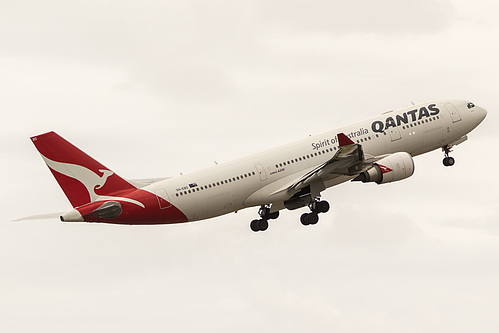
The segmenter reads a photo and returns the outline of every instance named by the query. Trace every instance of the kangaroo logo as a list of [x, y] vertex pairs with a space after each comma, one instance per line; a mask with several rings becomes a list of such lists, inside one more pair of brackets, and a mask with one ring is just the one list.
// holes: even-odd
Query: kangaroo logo
[[385, 166], [378, 164], [378, 165], [380, 168], [383, 174], [393, 171], [393, 170]]
[[100, 196], [94, 191], [102, 188], [106, 183], [108, 178], [114, 174], [111, 170], [101, 169], [98, 170], [104, 174], [100, 176], [91, 170], [79, 165], [68, 163], [64, 163], [51, 160], [42, 155], [42, 157], [48, 166], [55, 171], [69, 177], [77, 180], [84, 185], [90, 197], [91, 201], [104, 200], [113, 200], [130, 202], [139, 206], [145, 208], [144, 204], [138, 201], [129, 198], [109, 196]]

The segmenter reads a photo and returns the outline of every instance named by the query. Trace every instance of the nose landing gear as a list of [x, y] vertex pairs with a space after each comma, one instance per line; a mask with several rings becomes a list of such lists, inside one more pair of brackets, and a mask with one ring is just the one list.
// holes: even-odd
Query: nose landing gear
[[443, 165], [447, 167], [452, 166], [455, 164], [455, 160], [454, 158], [449, 156], [449, 154], [451, 151], [451, 147], [448, 145], [445, 146], [441, 148], [444, 152], [445, 157], [444, 157], [443, 161]]

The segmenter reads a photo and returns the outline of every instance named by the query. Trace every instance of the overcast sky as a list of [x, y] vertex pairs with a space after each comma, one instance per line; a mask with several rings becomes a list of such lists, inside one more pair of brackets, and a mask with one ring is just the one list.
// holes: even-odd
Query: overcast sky
[[[0, 224], [0, 324], [4, 332], [191, 332], [195, 331], [240, 332], [497, 332], [499, 325], [499, 181], [497, 177], [499, 57], [498, 2], [477, 0], [279, 1], [4, 1], [0, 1], [0, 142], [2, 182]], [[405, 181], [384, 185], [347, 183], [323, 192], [332, 207], [316, 226], [304, 227], [298, 222], [302, 211], [284, 211], [265, 233], [251, 233], [248, 223], [257, 216], [257, 207], [202, 222], [165, 226], [122, 226], [62, 223], [55, 220], [11, 222], [18, 217], [68, 210], [72, 208], [28, 138], [52, 129], [127, 179], [174, 176], [330, 130], [387, 111], [415, 103], [449, 98], [468, 99], [488, 110], [488, 117], [453, 154], [457, 165], [445, 169], [440, 150], [415, 158], [416, 174]]]

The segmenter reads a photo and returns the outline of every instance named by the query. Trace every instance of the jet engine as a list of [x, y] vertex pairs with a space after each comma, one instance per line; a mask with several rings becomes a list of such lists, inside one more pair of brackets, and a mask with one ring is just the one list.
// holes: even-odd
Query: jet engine
[[411, 176], [414, 172], [414, 162], [411, 155], [405, 152], [398, 152], [381, 159], [378, 162], [374, 163], [372, 167], [357, 176], [353, 181], [371, 182], [375, 182], [378, 184], [388, 183], [405, 179]]

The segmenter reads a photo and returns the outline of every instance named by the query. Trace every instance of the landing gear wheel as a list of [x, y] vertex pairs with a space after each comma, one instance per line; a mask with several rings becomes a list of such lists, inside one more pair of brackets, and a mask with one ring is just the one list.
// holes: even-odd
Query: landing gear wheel
[[271, 219], [277, 219], [279, 216], [279, 211], [274, 212], [270, 213], [271, 207], [270, 205], [262, 205], [259, 210], [258, 214], [259, 214], [261, 219], [251, 221], [250, 226], [251, 230], [255, 232], [268, 230], [269, 225], [268, 220]]
[[302, 224], [306, 226], [309, 225], [315, 225], [318, 221], [319, 219], [318, 214], [314, 213], [304, 213], [303, 215], [302, 213], [300, 220]]
[[259, 225], [259, 221], [261, 220], [253, 220], [252, 222], [251, 220], [250, 226], [251, 230], [255, 232], [261, 231], [260, 230]]
[[250, 223], [250, 227], [252, 231], [256, 232], [260, 231], [264, 231], [267, 230], [269, 225], [267, 220], [263, 219], [259, 219], [261, 220], [254, 220]]
[[263, 219], [261, 220], [259, 220], [259, 229], [260, 231], [264, 231], [267, 230], [269, 225], [267, 220]]
[[316, 203], [316, 209], [318, 213], [325, 213], [329, 211], [330, 207], [329, 203], [326, 201], [320, 201]]
[[275, 211], [277, 212], [269, 213], [267, 214], [269, 215], [267, 215], [269, 219], [277, 219], [279, 216], [279, 211]]
[[309, 214], [307, 213], [303, 213], [305, 214], [302, 214], [300, 218], [300, 222], [305, 226], [309, 225], [308, 220], [308, 216]]
[[452, 157], [445, 157], [443, 160], [443, 162], [444, 166], [449, 167], [449, 166], [453, 166], [455, 163], [455, 159]]
[[310, 225], [315, 225], [319, 220], [318, 214], [314, 213], [309, 213], [307, 219], [308, 217], [308, 221]]

